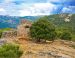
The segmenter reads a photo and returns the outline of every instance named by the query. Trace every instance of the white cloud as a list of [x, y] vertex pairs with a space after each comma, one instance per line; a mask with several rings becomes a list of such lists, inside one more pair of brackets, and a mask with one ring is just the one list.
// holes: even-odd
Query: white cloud
[[20, 16], [26, 16], [31, 15], [31, 12], [25, 9], [23, 10], [18, 11], [20, 12]]
[[[63, 11], [61, 13], [64, 12], [65, 13], [65, 12], [68, 12], [69, 13], [70, 12], [70, 13], [75, 13], [75, 6], [73, 7], [71, 6], [71, 7], [66, 7], [68, 2], [72, 1], [72, 0], [69, 0], [67, 1], [67, 0], [62, 0], [62, 1], [61, 0], [2, 0], [0, 1], [0, 15], [10, 15], [10, 16], [34, 16], [34, 15], [37, 16], [37, 15], [49, 15], [54, 13], [55, 14], [55, 13], [60, 13], [61, 10]], [[65, 4], [63, 5], [63, 4]], [[54, 2], [54, 3], [53, 2]], [[53, 4], [52, 3], [53, 3]], [[55, 3], [55, 4], [54, 4]], [[69, 6], [70, 6], [70, 5]]]
[[75, 6], [67, 6], [69, 7], [64, 7], [62, 10], [63, 13], [75, 13]]
[[50, 12], [51, 14], [53, 10], [56, 9], [56, 6], [52, 4], [48, 3], [36, 3], [28, 7], [24, 7], [26, 8], [22, 7], [24, 8], [19, 11], [20, 12], [20, 16], [31, 16], [44, 15], [50, 15]]
[[60, 3], [65, 2], [68, 0], [61, 0], [63, 1], [59, 0], [47, 0], [47, 2], [60, 2], [58, 3], [62, 2]]
[[0, 12], [4, 12], [5, 10], [2, 8], [0, 8]]
[[0, 8], [0, 15], [6, 15], [6, 10], [4, 8]]
[[66, 7], [65, 6], [62, 10], [62, 12], [70, 11], [72, 9], [70, 9]]

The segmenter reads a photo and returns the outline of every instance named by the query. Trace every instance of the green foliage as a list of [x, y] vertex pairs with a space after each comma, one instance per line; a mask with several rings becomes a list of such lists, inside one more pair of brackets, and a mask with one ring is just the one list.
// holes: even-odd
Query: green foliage
[[[66, 30], [70, 32], [70, 34], [71, 32], [73, 36], [72, 37], [73, 41], [75, 41], [75, 14], [73, 14], [69, 17], [70, 14], [66, 13], [68, 14], [62, 13], [64, 14], [58, 14], [47, 16], [48, 20], [49, 20], [54, 24], [56, 28], [56, 32], [59, 34], [57, 34], [60, 38], [61, 33]], [[70, 21], [69, 22], [65, 22], [65, 19], [67, 18], [67, 16]]]
[[65, 32], [70, 32], [67, 28], [61, 27], [62, 28], [58, 27], [60, 28], [56, 27], [57, 37], [58, 38], [60, 38], [64, 31]]
[[12, 29], [10, 28], [2, 28], [4, 29], [0, 29], [0, 33], [1, 32], [7, 31]]
[[56, 36], [55, 27], [48, 19], [47, 21], [47, 17], [43, 17], [45, 18], [41, 18], [37, 21], [33, 23], [31, 29], [30, 27], [30, 31], [31, 37], [35, 39], [36, 39], [39, 43], [40, 39], [49, 40], [54, 40]]
[[0, 47], [0, 58], [20, 58], [20, 56], [21, 56], [23, 52], [19, 50], [19, 46], [11, 44], [5, 44], [1, 46]]
[[72, 41], [75, 41], [75, 34], [72, 34]]
[[71, 33], [70, 32], [66, 32], [66, 31], [62, 33], [60, 37], [60, 39], [67, 40], [71, 40], [72, 38]]

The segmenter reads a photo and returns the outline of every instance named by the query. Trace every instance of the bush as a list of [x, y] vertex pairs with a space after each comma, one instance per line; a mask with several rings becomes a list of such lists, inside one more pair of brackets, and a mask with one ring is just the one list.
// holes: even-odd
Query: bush
[[0, 39], [2, 35], [2, 32], [0, 32]]
[[55, 27], [50, 21], [45, 18], [40, 18], [39, 20], [33, 23], [31, 29], [30, 27], [30, 31], [31, 37], [37, 40], [37, 42], [40, 42], [40, 39], [49, 40], [53, 41], [54, 40], [56, 36]]
[[66, 40], [71, 40], [72, 39], [71, 34], [70, 32], [63, 32], [60, 37], [61, 39]]
[[11, 44], [5, 44], [1, 46], [0, 49], [0, 58], [20, 58], [21, 54], [22, 56], [22, 51], [19, 50], [19, 46]]

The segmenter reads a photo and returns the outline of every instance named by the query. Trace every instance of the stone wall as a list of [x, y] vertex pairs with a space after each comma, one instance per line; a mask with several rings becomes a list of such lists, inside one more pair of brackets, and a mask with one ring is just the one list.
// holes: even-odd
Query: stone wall
[[5, 31], [2, 33], [2, 37], [0, 38], [5, 38], [16, 37], [17, 35], [17, 31], [15, 30], [11, 30], [9, 31]]
[[17, 27], [17, 29], [15, 29], [8, 31], [4, 31], [2, 34], [2, 38], [8, 38], [15, 37], [27, 39], [29, 38], [29, 31], [31, 30], [29, 30], [32, 24], [31, 22], [26, 20], [22, 20], [22, 21]]

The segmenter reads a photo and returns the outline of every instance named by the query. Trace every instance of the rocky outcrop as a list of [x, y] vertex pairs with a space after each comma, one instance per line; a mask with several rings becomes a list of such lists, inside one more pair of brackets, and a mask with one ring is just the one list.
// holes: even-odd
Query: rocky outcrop
[[15, 30], [11, 30], [9, 31], [5, 31], [2, 33], [2, 37], [0, 38], [7, 38], [16, 37], [17, 35], [17, 31]]
[[[71, 56], [60, 53], [59, 53], [56, 51], [42, 51], [35, 53], [28, 51], [27, 54], [26, 53], [24, 57], [27, 58], [34, 58], [32, 57], [38, 58], [73, 58]], [[37, 56], [38, 57], [36, 57], [36, 56]]]
[[75, 58], [75, 49], [73, 47], [69, 46], [67, 42], [71, 42], [70, 41], [66, 41], [56, 40], [52, 43], [50, 42], [49, 44], [49, 42], [44, 44], [40, 44], [36, 43], [30, 41], [20, 40], [20, 45], [22, 49], [24, 52], [24, 53], [21, 58]]
[[31, 22], [26, 20], [22, 20], [20, 24], [19, 26], [18, 24], [17, 31], [17, 37], [18, 35], [19, 39], [24, 39], [22, 38], [27, 39], [29, 38], [29, 30], [32, 24]]

